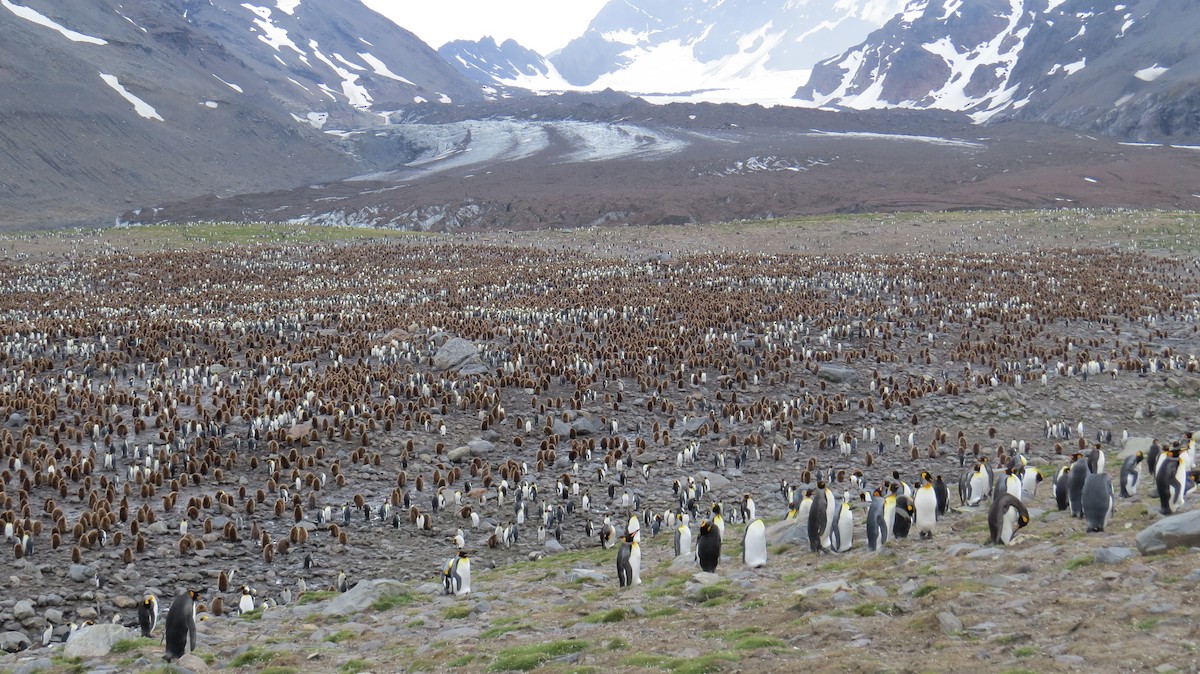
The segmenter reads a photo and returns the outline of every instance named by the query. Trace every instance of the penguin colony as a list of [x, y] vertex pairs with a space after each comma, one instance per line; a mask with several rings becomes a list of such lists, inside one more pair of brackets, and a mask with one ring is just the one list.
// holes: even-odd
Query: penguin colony
[[[712, 572], [741, 544], [742, 564], [767, 565], [767, 523], [794, 518], [812, 552], [849, 553], [942, 538], [951, 505], [986, 511], [990, 542], [1009, 545], [1029, 521], [1030, 498], [1070, 510], [1088, 531], [1103, 531], [1122, 497], [1153, 491], [1165, 515], [1183, 510], [1195, 481], [1194, 445], [1147, 422], [1138, 434], [1159, 436], [1152, 450], [1109, 469], [1102, 458], [1120, 445], [1103, 417], [1088, 411], [1088, 378], [1117, 381], [1155, 375], [1194, 380], [1200, 363], [1170, 342], [1197, 331], [1195, 270], [1149, 256], [1109, 251], [852, 256], [780, 255], [729, 251], [654, 261], [431, 239], [419, 242], [304, 246], [254, 245], [236, 252], [180, 250], [129, 255], [95, 250], [5, 263], [0, 286], [0, 521], [15, 564], [92, 565], [102, 613], [119, 614], [108, 598], [120, 593], [146, 598], [123, 622], [155, 634], [159, 597], [172, 599], [165, 623], [169, 658], [194, 645], [195, 613], [243, 613], [293, 599], [308, 588], [347, 591], [358, 579], [387, 576], [419, 581], [440, 573], [446, 593], [469, 594], [472, 565], [505, 563], [550, 545], [611, 548], [620, 585], [641, 584], [643, 536], [670, 535], [677, 554]], [[1025, 387], [1061, 388], [1080, 400], [1067, 418], [1002, 423], [944, 416], [946, 403]], [[142, 587], [126, 568], [175, 565], [202, 552], [205, 584], [187, 589]], [[1053, 493], [1035, 495], [1042, 475], [1028, 461], [1038, 459]], [[51, 624], [48, 642], [62, 641], [71, 627]], [[281, 582], [259, 597], [268, 571]]]

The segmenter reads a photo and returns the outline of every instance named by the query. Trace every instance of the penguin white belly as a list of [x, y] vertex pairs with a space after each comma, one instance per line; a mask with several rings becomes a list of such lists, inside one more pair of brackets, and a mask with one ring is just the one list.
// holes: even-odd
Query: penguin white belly
[[920, 535], [925, 536], [932, 535], [937, 520], [936, 516], [937, 506], [936, 495], [931, 487], [923, 487], [917, 490], [916, 497], [914, 501], [915, 518], [914, 525]]
[[761, 519], [756, 519], [748, 525], [744, 536], [743, 547], [743, 560], [748, 568], [759, 568], [765, 566], [767, 562], [767, 547], [765, 525]]
[[469, 559], [461, 558], [456, 566], [456, 571], [458, 578], [455, 591], [455, 596], [462, 596], [471, 593], [471, 569]]
[[1023, 484], [1019, 476], [1011, 475], [1006, 478], [1006, 492], [1019, 499], [1023, 499]]
[[1010, 545], [1016, 530], [1016, 525], [1019, 517], [1019, 513], [1016, 508], [1010, 507], [1004, 511], [1002, 518], [1000, 537], [1001, 542], [1005, 545]]
[[254, 610], [254, 603], [252, 595], [244, 593], [239, 601], [239, 609], [240, 613], [246, 613]]
[[967, 506], [977, 506], [982, 500], [986, 490], [987, 478], [985, 473], [977, 472], [971, 477]]
[[631, 585], [639, 585], [643, 583], [640, 577], [641, 553], [640, 546], [636, 541], [631, 544], [630, 560], [629, 561], [631, 572]]
[[676, 556], [685, 556], [690, 554], [691, 550], [691, 541], [692, 535], [689, 527], [685, 525], [681, 525], [677, 530]]
[[838, 545], [836, 549], [837, 552], [846, 552], [850, 550], [852, 546], [852, 540], [854, 521], [853, 512], [848, 505], [843, 505], [841, 512], [838, 518]]

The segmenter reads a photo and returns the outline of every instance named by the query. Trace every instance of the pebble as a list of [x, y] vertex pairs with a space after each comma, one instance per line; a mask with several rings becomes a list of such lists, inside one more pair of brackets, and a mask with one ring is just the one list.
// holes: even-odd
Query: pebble
[[952, 613], [948, 612], [939, 612], [937, 617], [942, 633], [951, 636], [956, 635], [963, 630], [963, 625], [960, 619]]

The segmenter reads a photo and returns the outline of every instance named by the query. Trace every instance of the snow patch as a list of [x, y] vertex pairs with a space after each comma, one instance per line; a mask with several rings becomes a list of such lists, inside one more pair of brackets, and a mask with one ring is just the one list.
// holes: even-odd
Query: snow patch
[[289, 15], [294, 15], [295, 8], [300, 4], [301, 0], [276, 0], [276, 7], [281, 11]]
[[160, 121], [165, 121], [156, 111], [155, 108], [130, 92], [121, 84], [116, 76], [100, 72], [100, 76], [104, 82], [129, 102], [133, 105], [135, 112], [143, 118], [152, 119]]
[[232, 89], [238, 93], [244, 93], [243, 89], [238, 85], [224, 80], [220, 77], [214, 74], [213, 76], [221, 82]]
[[271, 19], [271, 8], [257, 6], [244, 2], [241, 6], [255, 14], [258, 18], [254, 20], [254, 24], [263, 32], [258, 38], [279, 52], [283, 46], [290, 48], [302, 56], [305, 55], [288, 36], [288, 31], [276, 25]]
[[147, 29], [139, 25], [130, 18], [119, 12], [116, 13], [120, 16], [140, 30], [144, 33], [148, 33]]
[[1137, 70], [1133, 75], [1138, 79], [1147, 82], [1151, 82], [1157, 79], [1168, 71], [1169, 68], [1156, 65]]
[[57, 31], [64, 37], [72, 41], [98, 45], [107, 45], [106, 40], [74, 31], [65, 27], [31, 8], [15, 4], [7, 0], [0, 0], [0, 4], [17, 16], [38, 25]]
[[1134, 98], [1134, 94], [1130, 93], [1131, 94], [1126, 94], [1117, 99], [1114, 103], [1114, 107], [1120, 107], [1122, 106]]
[[301, 117], [293, 113], [291, 115], [295, 121], [308, 124], [314, 128], [321, 129], [328, 120], [328, 113], [322, 112], [309, 112], [305, 117]]
[[372, 68], [375, 74], [404, 83], [409, 85], [416, 86], [413, 82], [393, 72], [379, 59], [369, 52], [358, 52], [358, 56]]
[[214, 109], [218, 107], [218, 103], [214, 101], [208, 100], [210, 101], [204, 101], [200, 104], [207, 108]]
[[317, 58], [335, 72], [342, 80], [341, 85], [342, 93], [353, 107], [364, 109], [370, 108], [372, 98], [366, 88], [357, 82], [359, 75], [337, 65], [320, 51], [316, 40], [310, 40], [309, 47]]

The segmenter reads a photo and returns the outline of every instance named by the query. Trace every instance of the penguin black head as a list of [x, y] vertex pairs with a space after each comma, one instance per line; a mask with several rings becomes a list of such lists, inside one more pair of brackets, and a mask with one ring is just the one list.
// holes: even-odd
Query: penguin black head
[[465, 550], [459, 550], [458, 553], [458, 557], [461, 559], [467, 559], [468, 557], [468, 552]]
[[203, 597], [201, 591], [195, 590], [188, 590], [188, 596], [195, 602], [201, 601]]

